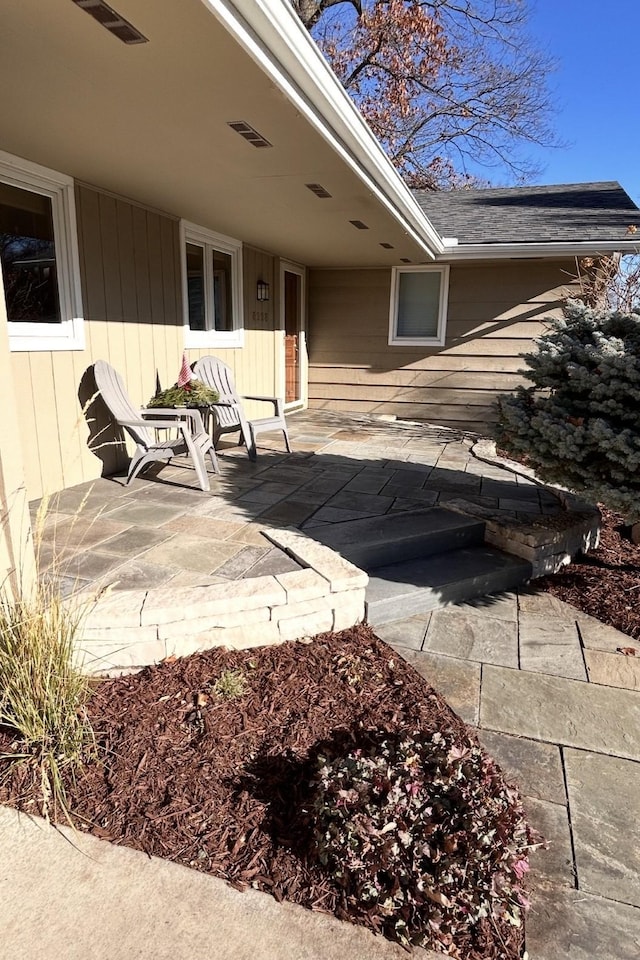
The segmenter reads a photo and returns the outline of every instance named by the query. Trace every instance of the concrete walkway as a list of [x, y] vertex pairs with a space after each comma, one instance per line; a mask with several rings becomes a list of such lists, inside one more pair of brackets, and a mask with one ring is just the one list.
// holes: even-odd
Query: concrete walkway
[[[640, 946], [640, 661], [616, 651], [633, 643], [629, 638], [549, 596], [528, 591], [451, 607], [381, 626], [377, 633], [420, 672], [477, 731], [484, 745], [522, 789], [531, 820], [551, 842], [550, 849], [534, 854], [531, 873], [532, 907], [527, 923], [528, 960], [637, 960]], [[212, 957], [223, 960], [400, 960], [405, 951], [363, 930], [253, 891], [240, 894], [215, 878], [89, 837], [55, 829], [0, 807], [0, 939], [3, 956], [16, 960], [196, 960]], [[436, 957], [416, 950], [415, 957]]]

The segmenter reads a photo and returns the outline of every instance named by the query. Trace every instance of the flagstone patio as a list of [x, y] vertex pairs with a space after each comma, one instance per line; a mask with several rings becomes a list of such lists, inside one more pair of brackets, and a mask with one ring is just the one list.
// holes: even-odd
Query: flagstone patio
[[[526, 588], [381, 624], [375, 631], [430, 682], [477, 732], [485, 747], [521, 786], [531, 820], [550, 841], [550, 850], [534, 854], [532, 862], [532, 908], [525, 931], [530, 960], [558, 960], [569, 955], [579, 960], [630, 960], [640, 953], [640, 904], [637, 799], [640, 789], [640, 676], [636, 659], [619, 653], [634, 641], [549, 595]], [[223, 448], [220, 477], [212, 478], [211, 493], [200, 492], [190, 467], [179, 463], [124, 488], [121, 479], [105, 479], [63, 492], [50, 502], [40, 559], [43, 576], [50, 576], [55, 554], [66, 592], [111, 587], [114, 611], [137, 590], [164, 590], [169, 598], [200, 584], [224, 584], [272, 576], [278, 584], [301, 569], [288, 553], [274, 548], [261, 533], [266, 528], [298, 528], [309, 534], [322, 525], [438, 505], [474, 507], [489, 521], [494, 536], [518, 532], [517, 548], [543, 544], [542, 531], [560, 529], [564, 513], [556, 496], [498, 465], [478, 458], [474, 438], [423, 426], [385, 423], [311, 411], [289, 417], [294, 454], [285, 456], [276, 445], [261, 448], [255, 464], [239, 448]]]
[[189, 461], [178, 460], [124, 486], [124, 476], [94, 480], [56, 493], [48, 501], [39, 560], [44, 575], [54, 565], [65, 594], [108, 587], [113, 590], [150, 589], [161, 586], [184, 587], [283, 573], [300, 567], [265, 539], [261, 530], [276, 527], [297, 527], [308, 533], [323, 525], [440, 505], [477, 509], [479, 517], [497, 517], [502, 525], [535, 523], [542, 529], [563, 513], [558, 498], [526, 478], [479, 459], [472, 452], [474, 437], [425, 425], [396, 423], [316, 411], [304, 411], [288, 416], [293, 454], [283, 452], [281, 434], [262, 435], [257, 462], [249, 461], [244, 450], [229, 443], [220, 445], [220, 475], [210, 474], [211, 492], [201, 492]]

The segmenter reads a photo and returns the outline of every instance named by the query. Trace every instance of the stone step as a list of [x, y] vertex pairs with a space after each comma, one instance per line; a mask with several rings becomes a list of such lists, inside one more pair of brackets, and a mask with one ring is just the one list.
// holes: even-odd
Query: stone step
[[371, 571], [366, 594], [367, 621], [374, 626], [485, 595], [513, 589], [530, 579], [532, 570], [529, 562], [484, 545], [463, 548], [435, 556], [388, 565]]
[[360, 568], [369, 571], [378, 567], [443, 553], [484, 542], [484, 523], [442, 508], [433, 508], [415, 512], [399, 512], [368, 518], [337, 523], [312, 529], [313, 538], [326, 545]]

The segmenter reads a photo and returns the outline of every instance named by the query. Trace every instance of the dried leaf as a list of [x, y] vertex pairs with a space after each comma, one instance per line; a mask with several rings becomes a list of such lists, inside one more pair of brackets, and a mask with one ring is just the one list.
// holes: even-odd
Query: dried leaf
[[638, 655], [638, 649], [630, 646], [621, 647], [617, 648], [617, 652], [626, 656], [634, 656], [634, 657]]

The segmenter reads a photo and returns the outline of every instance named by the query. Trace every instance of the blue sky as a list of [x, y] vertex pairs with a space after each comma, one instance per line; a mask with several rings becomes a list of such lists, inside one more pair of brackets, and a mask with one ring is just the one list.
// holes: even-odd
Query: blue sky
[[640, 80], [638, 68], [638, 44], [640, 40], [640, 0], [532, 0], [531, 33], [538, 44], [558, 61], [558, 70], [550, 79], [557, 105], [555, 128], [558, 134], [569, 145], [558, 149], [534, 148], [530, 155], [546, 169], [537, 179], [540, 183], [582, 182], [602, 180], [618, 180], [636, 203], [640, 205]]

